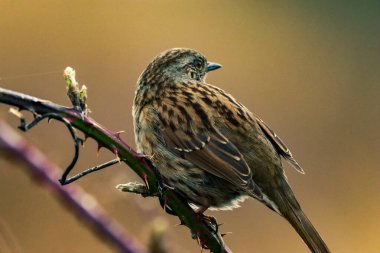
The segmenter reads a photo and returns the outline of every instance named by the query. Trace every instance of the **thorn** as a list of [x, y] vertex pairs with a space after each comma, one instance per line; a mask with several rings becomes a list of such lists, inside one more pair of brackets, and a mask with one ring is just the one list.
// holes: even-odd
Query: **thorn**
[[198, 245], [201, 245], [201, 242], [199, 236], [199, 232], [196, 232], [195, 236], [197, 241]]
[[87, 142], [88, 136], [89, 135], [84, 134], [84, 139], [82, 139], [81, 144], [83, 148], [85, 145], [86, 140]]
[[11, 107], [10, 109], [9, 107], [9, 113], [10, 113], [21, 119], [23, 116], [21, 112], [20, 111], [16, 109]]
[[225, 233], [221, 233], [221, 237], [223, 237], [227, 235], [232, 234], [232, 232], [227, 232]]
[[117, 148], [114, 146], [111, 147], [112, 152], [116, 155], [116, 159], [118, 160], [118, 163], [121, 163], [121, 160], [119, 156], [118, 157], [118, 153], [119, 153]]
[[114, 134], [116, 138], [120, 140], [121, 139], [121, 135], [120, 137], [121, 133], [124, 133], [126, 131], [122, 130], [120, 131], [119, 131]]
[[86, 134], [84, 134], [84, 138], [83, 138], [81, 143], [82, 145], [83, 148], [85, 146], [85, 142], [88, 140], [89, 136]]
[[195, 236], [198, 244], [201, 248], [203, 251], [204, 245], [205, 247], [204, 241], [203, 243], [200, 237], [200, 232], [198, 232], [200, 231], [196, 232]]
[[70, 125], [71, 125], [72, 121], [72, 119], [68, 118], [62, 118], [63, 121]]
[[180, 223], [179, 223], [174, 226], [182, 226], [186, 224], [181, 220], [180, 219]]
[[115, 146], [113, 146], [112, 145], [111, 150], [116, 156], [118, 155], [118, 151]]
[[166, 199], [163, 199], [163, 206], [162, 207], [165, 212], [167, 212], [167, 203], [166, 205], [167, 201]]
[[149, 189], [147, 190], [150, 190], [148, 182], [147, 178], [148, 180], [148, 176], [144, 171], [143, 173], [143, 178], [147, 188]]
[[97, 151], [97, 156], [99, 156], [99, 152], [102, 147], [98, 142]]
[[86, 142], [89, 137], [87, 134], [84, 134], [84, 138], [83, 142]]

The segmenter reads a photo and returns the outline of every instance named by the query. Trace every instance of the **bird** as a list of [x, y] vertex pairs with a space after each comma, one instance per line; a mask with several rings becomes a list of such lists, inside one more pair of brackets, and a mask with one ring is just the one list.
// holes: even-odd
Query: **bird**
[[282, 163], [283, 159], [287, 161], [300, 173], [305, 173], [286, 145], [266, 123], [254, 114], [231, 95], [220, 88], [206, 82], [207, 73], [221, 68], [220, 64], [208, 61], [204, 55], [195, 50], [186, 48], [174, 48], [165, 51], [156, 56], [147, 66], [138, 79], [132, 109], [136, 147], [138, 152], [149, 158], [157, 169], [164, 184], [172, 188], [187, 200], [190, 205], [199, 213], [209, 210], [228, 210], [238, 207], [241, 202], [250, 197], [256, 199], [286, 219], [293, 227], [313, 253], [329, 253], [329, 249], [301, 208], [288, 182]]

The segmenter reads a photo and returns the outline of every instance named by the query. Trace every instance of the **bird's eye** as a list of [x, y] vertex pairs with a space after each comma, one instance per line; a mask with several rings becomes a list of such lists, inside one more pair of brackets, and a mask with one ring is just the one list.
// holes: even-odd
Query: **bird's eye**
[[193, 64], [194, 64], [195, 67], [200, 70], [201, 69], [203, 68], [203, 61], [199, 60], [201, 59], [196, 59]]

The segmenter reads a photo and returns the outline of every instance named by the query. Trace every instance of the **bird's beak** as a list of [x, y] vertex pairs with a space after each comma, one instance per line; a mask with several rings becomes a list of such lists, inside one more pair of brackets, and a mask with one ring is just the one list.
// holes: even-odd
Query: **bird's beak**
[[207, 72], [212, 71], [218, 69], [222, 67], [223, 66], [217, 63], [209, 62], [207, 64]]

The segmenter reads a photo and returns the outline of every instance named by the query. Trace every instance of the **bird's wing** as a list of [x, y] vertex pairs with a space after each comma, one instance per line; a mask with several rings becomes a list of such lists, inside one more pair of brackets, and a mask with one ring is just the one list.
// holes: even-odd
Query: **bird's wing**
[[252, 173], [244, 158], [235, 145], [228, 140], [225, 136], [212, 126], [206, 113], [197, 104], [191, 104], [186, 106], [186, 111], [178, 100], [175, 105], [170, 101], [162, 101], [160, 107], [156, 109], [159, 116], [159, 121], [161, 121], [162, 133], [167, 146], [181, 153], [183, 157], [192, 163], [197, 167], [242, 188], [242, 189], [247, 190], [255, 196], [261, 198], [262, 194], [259, 188], [252, 182]]
[[284, 157], [292, 166], [294, 169], [303, 174], [305, 173], [304, 171], [297, 162], [294, 158], [291, 152], [287, 146], [285, 144], [276, 134], [264, 121], [257, 117], [256, 118], [258, 123], [260, 127], [266, 136], [270, 141], [280, 155]]

